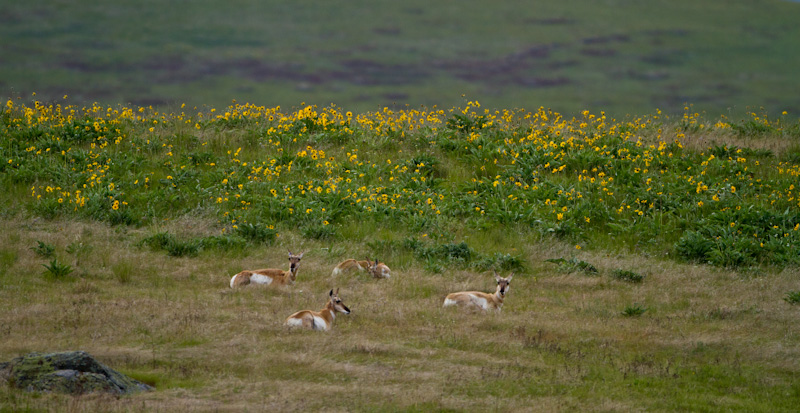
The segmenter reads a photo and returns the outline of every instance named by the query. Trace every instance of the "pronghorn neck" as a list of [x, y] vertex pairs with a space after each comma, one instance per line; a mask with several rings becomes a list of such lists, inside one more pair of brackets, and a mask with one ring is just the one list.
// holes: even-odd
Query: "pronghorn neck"
[[296, 278], [297, 271], [298, 267], [296, 266], [292, 268], [291, 267], [288, 271], [284, 271], [282, 275], [281, 275], [283, 283], [286, 284], [293, 285]]
[[505, 293], [501, 293], [501, 287], [499, 284], [493, 296], [494, 301], [498, 304], [498, 307], [502, 305], [505, 297]]
[[329, 325], [332, 323], [335, 318], [335, 309], [333, 303], [329, 300], [325, 307], [319, 312], [322, 317], [329, 323]]

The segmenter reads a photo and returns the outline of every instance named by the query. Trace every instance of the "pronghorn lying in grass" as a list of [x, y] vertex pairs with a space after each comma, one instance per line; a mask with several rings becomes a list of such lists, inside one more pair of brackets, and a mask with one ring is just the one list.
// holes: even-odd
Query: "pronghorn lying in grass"
[[347, 314], [351, 313], [349, 309], [338, 296], [338, 287], [336, 291], [330, 290], [329, 295], [329, 299], [324, 308], [318, 312], [307, 310], [303, 310], [295, 313], [288, 317], [285, 324], [289, 326], [298, 326], [315, 330], [326, 331], [330, 330], [334, 321], [336, 312]]
[[345, 272], [355, 270], [361, 271], [366, 270], [370, 272], [374, 278], [390, 278], [391, 274], [390, 273], [391, 271], [389, 267], [383, 263], [380, 263], [377, 259], [373, 262], [368, 258], [367, 260], [361, 261], [350, 259], [343, 261], [336, 266], [332, 272], [332, 276], [336, 276]]
[[510, 282], [513, 277], [514, 273], [512, 273], [506, 278], [502, 278], [494, 271], [494, 275], [497, 282], [497, 287], [494, 294], [475, 291], [469, 291], [452, 293], [447, 295], [444, 301], [443, 307], [447, 307], [457, 305], [469, 308], [479, 308], [485, 311], [490, 309], [501, 310], [505, 296], [510, 288]]
[[232, 277], [230, 283], [231, 288], [247, 285], [251, 283], [269, 285], [273, 284], [278, 285], [292, 285], [296, 279], [299, 263], [305, 253], [296, 255], [289, 251], [290, 271], [285, 271], [278, 269], [270, 269], [248, 270], [242, 271]]

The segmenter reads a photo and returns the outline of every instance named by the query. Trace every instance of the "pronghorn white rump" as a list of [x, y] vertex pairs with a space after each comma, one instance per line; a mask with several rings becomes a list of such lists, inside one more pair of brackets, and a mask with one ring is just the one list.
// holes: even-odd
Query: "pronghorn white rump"
[[368, 258], [365, 260], [361, 261], [353, 259], [348, 259], [339, 263], [332, 271], [332, 276], [336, 276], [349, 271], [362, 271], [367, 270], [375, 278], [389, 278], [391, 275], [391, 270], [386, 264], [382, 263], [377, 260], [373, 261]]
[[444, 300], [443, 307], [456, 306], [461, 306], [467, 308], [477, 308], [486, 311], [492, 309], [500, 312], [506, 295], [510, 287], [510, 282], [514, 274], [512, 273], [506, 278], [502, 278], [495, 271], [494, 275], [497, 283], [496, 292], [492, 294], [476, 291], [467, 291], [448, 294]]
[[278, 269], [269, 269], [249, 270], [241, 271], [232, 277], [230, 283], [231, 288], [243, 286], [250, 284], [277, 285], [291, 285], [295, 282], [300, 261], [305, 253], [297, 255], [289, 251], [289, 255], [290, 267], [289, 271], [285, 271]]
[[335, 313], [339, 312], [345, 314], [349, 314], [350, 310], [342, 301], [338, 295], [339, 290], [337, 287], [336, 292], [331, 289], [329, 293], [329, 299], [324, 308], [318, 312], [310, 310], [303, 310], [290, 315], [286, 320], [284, 324], [288, 326], [308, 328], [320, 331], [330, 331], [335, 317]]

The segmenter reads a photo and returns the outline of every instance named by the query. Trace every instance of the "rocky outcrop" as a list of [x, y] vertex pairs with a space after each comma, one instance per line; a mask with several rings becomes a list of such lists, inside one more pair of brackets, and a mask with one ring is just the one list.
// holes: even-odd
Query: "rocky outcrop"
[[29, 391], [56, 392], [75, 394], [81, 394], [95, 392], [104, 392], [118, 394], [127, 394], [152, 390], [152, 387], [124, 375], [100, 363], [87, 353], [82, 351], [47, 353], [33, 353], [13, 359], [9, 362], [0, 363], [0, 382], [5, 381], [10, 386]]

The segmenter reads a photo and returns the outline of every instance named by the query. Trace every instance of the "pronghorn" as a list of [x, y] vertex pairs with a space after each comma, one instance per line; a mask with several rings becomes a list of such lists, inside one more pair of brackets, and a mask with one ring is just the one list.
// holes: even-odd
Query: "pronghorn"
[[289, 251], [290, 271], [285, 271], [278, 269], [271, 269], [249, 270], [242, 271], [232, 277], [230, 283], [230, 287], [233, 288], [247, 285], [252, 283], [268, 285], [272, 284], [279, 285], [292, 285], [296, 279], [299, 263], [305, 253], [296, 255]]
[[374, 278], [388, 278], [391, 276], [390, 272], [390, 268], [383, 263], [378, 262], [376, 259], [374, 263], [367, 257], [367, 260], [361, 261], [350, 259], [343, 261], [336, 266], [332, 272], [332, 276], [336, 276], [345, 272], [355, 270], [361, 271], [366, 270], [370, 272]]
[[502, 278], [494, 271], [494, 275], [497, 282], [497, 286], [494, 294], [475, 291], [469, 291], [452, 293], [447, 295], [444, 301], [443, 307], [458, 305], [470, 308], [475, 307], [487, 311], [490, 309], [501, 310], [505, 296], [510, 288], [510, 282], [513, 277], [514, 273], [512, 273], [506, 278]]
[[332, 288], [329, 293], [329, 299], [324, 308], [318, 312], [310, 310], [304, 310], [294, 313], [286, 319], [285, 325], [290, 326], [298, 326], [315, 330], [326, 331], [330, 330], [334, 321], [336, 312], [340, 312], [345, 314], [349, 314], [350, 310], [342, 301], [338, 295], [338, 287], [335, 293]]

